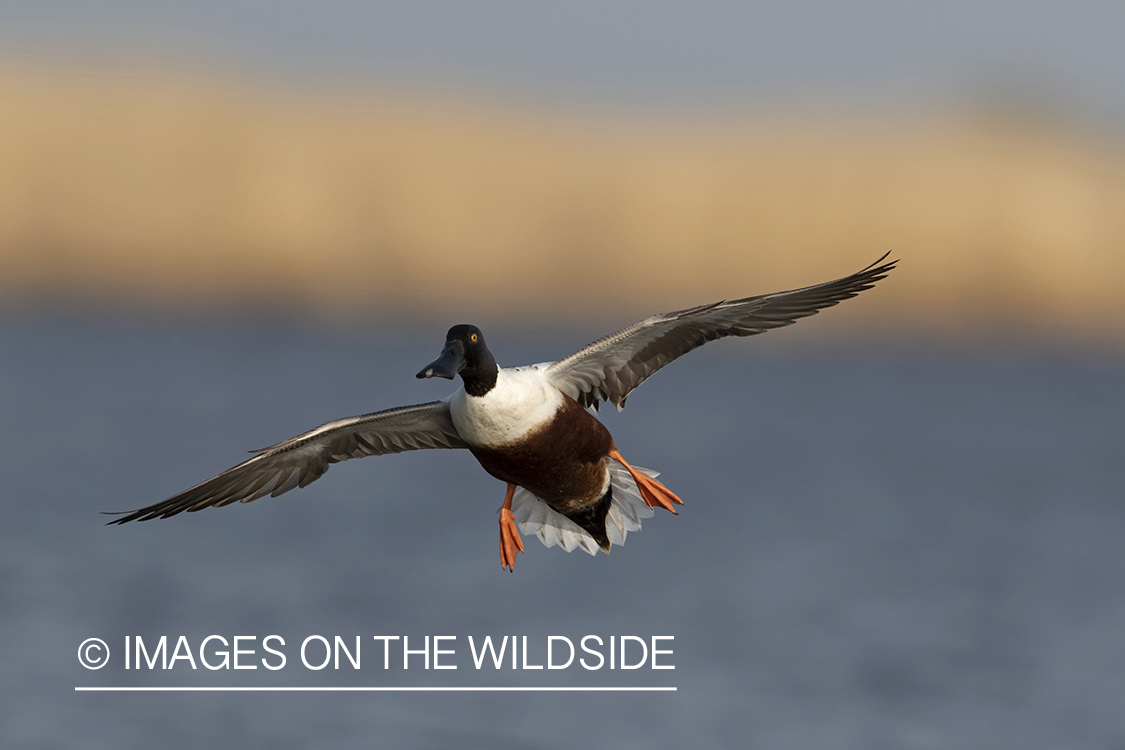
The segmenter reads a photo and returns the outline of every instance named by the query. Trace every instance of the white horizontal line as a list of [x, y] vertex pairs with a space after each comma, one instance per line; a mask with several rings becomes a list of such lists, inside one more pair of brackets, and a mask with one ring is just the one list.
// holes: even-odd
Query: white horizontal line
[[222, 687], [198, 687], [178, 686], [174, 687], [156, 686], [91, 686], [87, 687], [75, 687], [76, 692], [675, 692], [679, 688], [672, 686], [648, 687], [594, 687], [529, 687], [507, 686], [425, 686], [421, 687], [367, 686], [344, 687], [340, 686]]

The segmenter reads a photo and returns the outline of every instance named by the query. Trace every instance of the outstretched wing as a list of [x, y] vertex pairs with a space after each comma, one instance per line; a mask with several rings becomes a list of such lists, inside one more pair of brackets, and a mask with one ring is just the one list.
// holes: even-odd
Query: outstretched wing
[[304, 487], [324, 474], [330, 464], [361, 457], [422, 449], [467, 447], [452, 423], [447, 400], [428, 403], [397, 408], [333, 421], [273, 446], [256, 451], [254, 457], [164, 501], [132, 512], [109, 523], [114, 524], [169, 517], [184, 511], [196, 511], [208, 507], [255, 500], [268, 494], [275, 497], [297, 487]]
[[622, 410], [629, 394], [655, 372], [673, 360], [709, 341], [728, 336], [748, 336], [791, 324], [868, 289], [895, 267], [896, 261], [884, 262], [886, 254], [870, 266], [847, 277], [800, 289], [727, 301], [656, 315], [592, 343], [581, 350], [548, 366], [546, 373], [551, 382], [584, 406], [596, 409], [600, 401], [609, 401]]

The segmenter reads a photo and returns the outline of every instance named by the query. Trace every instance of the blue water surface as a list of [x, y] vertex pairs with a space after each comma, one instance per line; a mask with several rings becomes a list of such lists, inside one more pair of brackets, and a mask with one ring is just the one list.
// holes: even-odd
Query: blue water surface
[[[140, 524], [107, 527], [99, 513], [153, 503], [245, 458], [245, 450], [266, 446], [333, 418], [445, 396], [452, 386], [412, 376], [440, 351], [444, 326], [396, 330], [259, 321], [177, 320], [37, 313], [0, 320], [0, 738], [4, 747], [163, 748], [197, 747], [778, 748], [1105, 748], [1125, 743], [1125, 357], [1114, 354], [996, 345], [965, 348], [846, 341], [786, 342], [784, 333], [708, 346], [667, 368], [637, 391], [623, 414], [602, 414], [624, 456], [652, 469], [687, 502], [679, 517], [660, 512], [610, 556], [547, 549], [530, 537], [513, 574], [500, 572], [496, 514], [505, 490], [464, 451], [423, 452], [348, 462], [311, 486], [283, 497]], [[474, 669], [466, 638], [528, 636], [530, 664], [542, 663], [547, 636], [671, 636], [673, 670]], [[262, 637], [282, 635], [289, 661], [284, 669], [124, 669], [124, 637], [186, 639], [194, 647], [209, 635]], [[676, 693], [86, 693], [75, 686], [675, 686]], [[613, 328], [611, 324], [534, 336], [515, 330], [485, 330], [496, 356], [507, 365], [552, 359]], [[376, 635], [454, 637], [456, 670], [425, 670], [420, 656], [384, 671]], [[363, 639], [363, 666], [309, 670], [299, 664], [299, 643], [312, 634]], [[75, 659], [79, 643], [91, 636], [108, 642], [111, 664], [89, 672]]]

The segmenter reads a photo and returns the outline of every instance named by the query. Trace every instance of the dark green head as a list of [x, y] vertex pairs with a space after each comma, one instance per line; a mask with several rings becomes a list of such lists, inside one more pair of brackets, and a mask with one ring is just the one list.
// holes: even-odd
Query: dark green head
[[463, 324], [452, 327], [447, 333], [445, 345], [441, 355], [416, 375], [419, 379], [437, 377], [452, 379], [458, 374], [462, 376], [466, 390], [470, 395], [481, 396], [488, 392], [495, 385], [498, 369], [496, 362], [486, 345], [480, 329], [472, 325]]

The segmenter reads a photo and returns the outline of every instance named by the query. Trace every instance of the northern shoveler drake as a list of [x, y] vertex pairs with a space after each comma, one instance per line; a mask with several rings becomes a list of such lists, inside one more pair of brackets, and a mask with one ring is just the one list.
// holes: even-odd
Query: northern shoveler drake
[[331, 464], [354, 458], [430, 448], [467, 448], [489, 474], [508, 484], [500, 515], [500, 554], [502, 567], [512, 571], [517, 553], [524, 550], [519, 531], [536, 534], [546, 546], [579, 547], [592, 554], [619, 544], [659, 507], [675, 513], [682, 500], [654, 478], [658, 473], [628, 464], [607, 429], [593, 414], [604, 400], [622, 410], [630, 393], [660, 368], [706, 342], [728, 336], [749, 336], [790, 324], [867, 290], [896, 266], [884, 256], [869, 267], [841, 279], [795, 290], [714, 303], [653, 316], [601, 339], [558, 361], [516, 368], [500, 368], [476, 325], [456, 325], [448, 331], [441, 356], [416, 374], [418, 378], [462, 378], [462, 385], [447, 399], [336, 420], [255, 453], [254, 457], [166, 500], [128, 513], [110, 524], [174, 516], [179, 513], [282, 494], [318, 479]]

